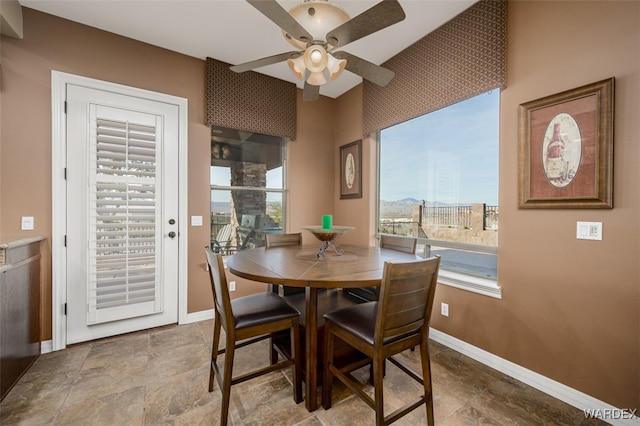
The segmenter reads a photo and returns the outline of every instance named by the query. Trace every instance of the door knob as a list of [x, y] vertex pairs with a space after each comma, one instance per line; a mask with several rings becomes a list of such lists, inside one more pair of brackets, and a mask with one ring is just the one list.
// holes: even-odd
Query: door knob
[[168, 233], [168, 236], [171, 238], [175, 238], [176, 234], [174, 231], [172, 231]]

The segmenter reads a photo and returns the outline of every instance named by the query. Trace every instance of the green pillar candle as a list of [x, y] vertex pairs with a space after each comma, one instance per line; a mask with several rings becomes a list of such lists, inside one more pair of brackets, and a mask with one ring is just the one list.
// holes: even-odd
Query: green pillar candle
[[332, 229], [332, 216], [330, 215], [323, 215], [322, 220], [322, 229]]

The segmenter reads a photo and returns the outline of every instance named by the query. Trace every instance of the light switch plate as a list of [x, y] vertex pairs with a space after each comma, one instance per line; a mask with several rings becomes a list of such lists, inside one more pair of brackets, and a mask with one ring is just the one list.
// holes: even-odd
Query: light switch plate
[[577, 222], [577, 239], [596, 240], [602, 240], [602, 222]]
[[34, 217], [32, 216], [22, 216], [21, 221], [21, 230], [34, 230]]
[[441, 315], [448, 317], [449, 315], [449, 305], [446, 303], [441, 303]]
[[201, 216], [191, 216], [191, 226], [203, 226], [203, 217]]

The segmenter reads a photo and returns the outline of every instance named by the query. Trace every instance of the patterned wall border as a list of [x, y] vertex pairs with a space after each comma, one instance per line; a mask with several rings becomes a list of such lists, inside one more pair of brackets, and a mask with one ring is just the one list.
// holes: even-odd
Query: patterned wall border
[[363, 88], [363, 135], [391, 126], [498, 87], [502, 89], [506, 86], [507, 18], [507, 0], [482, 0], [389, 60], [383, 65], [396, 73], [394, 78], [386, 87], [380, 87], [365, 80]]
[[295, 84], [287, 82], [254, 72], [236, 73], [230, 70], [229, 64], [207, 57], [205, 84], [206, 89], [205, 100], [205, 123], [208, 127], [213, 125], [258, 133], [296, 139], [296, 109], [297, 101]]

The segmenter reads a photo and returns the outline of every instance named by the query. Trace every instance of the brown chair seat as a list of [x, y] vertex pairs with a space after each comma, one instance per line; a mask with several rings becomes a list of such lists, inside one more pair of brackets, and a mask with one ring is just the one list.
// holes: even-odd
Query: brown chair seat
[[291, 318], [299, 315], [299, 312], [288, 304], [279, 296], [270, 292], [266, 292], [247, 296], [232, 300], [231, 303], [236, 330], [264, 325], [273, 322]]
[[[342, 309], [325, 314], [325, 318], [337, 323], [347, 331], [351, 333], [358, 338], [371, 345], [374, 345], [375, 321], [371, 320], [375, 318], [378, 305], [376, 302], [367, 302], [347, 309]], [[415, 333], [413, 330], [405, 333], [383, 339], [383, 344], [389, 344], [398, 341]]]

